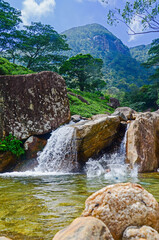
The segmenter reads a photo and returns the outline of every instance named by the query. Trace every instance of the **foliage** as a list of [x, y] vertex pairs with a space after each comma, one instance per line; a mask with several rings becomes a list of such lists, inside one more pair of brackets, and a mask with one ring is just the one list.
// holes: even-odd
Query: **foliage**
[[151, 77], [151, 78], [156, 79], [157, 79], [159, 83], [159, 67], [158, 68], [159, 64], [159, 38], [157, 39], [152, 42], [152, 46], [149, 51], [148, 53], [150, 56], [147, 61], [147, 62], [143, 64], [145, 67], [149, 67], [147, 68], [154, 66], [152, 67], [157, 67], [155, 68], [155, 72]]
[[[108, 19], [108, 23], [112, 25], [112, 24], [122, 22], [124, 22], [127, 26], [131, 34], [141, 34], [159, 32], [159, 22], [157, 18], [158, 18], [159, 10], [159, 5], [158, 0], [134, 0], [132, 1], [127, 1], [123, 9], [116, 8], [112, 10], [110, 10], [107, 16]], [[138, 21], [142, 26], [142, 30], [138, 32], [137, 32], [131, 27], [134, 21]]]
[[0, 0], [0, 51], [3, 51], [4, 49], [8, 49], [10, 44], [11, 44], [11, 39], [13, 39], [13, 36], [16, 30], [16, 27], [22, 22], [20, 18], [21, 14], [22, 13], [18, 10], [10, 6], [10, 4], [2, 0]]
[[134, 57], [138, 62], [142, 63], [147, 61], [149, 56], [148, 53], [149, 49], [150, 51], [151, 45], [152, 44], [147, 44], [149, 45], [141, 45], [133, 47], [130, 48], [130, 52], [133, 59]]
[[[152, 72], [152, 70], [143, 68], [138, 61], [132, 58], [129, 50], [123, 43], [104, 27], [98, 24], [89, 24], [84, 26], [73, 28], [64, 32], [67, 37], [67, 41], [71, 49], [71, 50], [66, 53], [69, 57], [82, 53], [83, 54], [91, 54], [95, 58], [101, 58], [103, 61], [103, 77], [107, 84], [107, 89], [112, 89], [113, 86], [124, 91], [126, 90], [129, 91], [129, 85], [135, 82], [136, 86], [140, 87], [144, 84], [149, 84], [148, 78]], [[70, 87], [74, 88], [76, 84], [74, 81], [72, 81]]]
[[90, 117], [93, 115], [99, 114], [103, 114], [107, 112], [112, 113], [113, 111], [113, 109], [106, 104], [109, 102], [109, 96], [105, 95], [105, 100], [100, 99], [100, 97], [104, 95], [99, 92], [93, 93], [76, 90], [70, 89], [68, 89], [68, 92], [72, 92], [81, 96], [89, 102], [89, 106], [88, 104], [84, 103], [75, 96], [73, 96], [69, 94], [68, 95], [70, 107], [71, 115], [77, 114], [82, 116], [85, 117]]
[[27, 67], [34, 71], [51, 70], [57, 71], [57, 66], [66, 59], [66, 57], [58, 53], [63, 50], [64, 51], [69, 50], [68, 45], [65, 40], [65, 36], [64, 35], [60, 35], [49, 25], [45, 25], [39, 22], [35, 22], [28, 26], [24, 26], [24, 30], [18, 31], [17, 30], [16, 35], [15, 37], [19, 40], [15, 40], [15, 44], [13, 49], [12, 47], [12, 52], [7, 50], [7, 54], [11, 57], [18, 58], [17, 60]]
[[18, 157], [23, 154], [24, 154], [24, 149], [21, 147], [22, 143], [22, 142], [12, 135], [10, 133], [10, 135], [4, 138], [5, 139], [0, 139], [0, 151], [4, 152], [9, 151]]
[[17, 64], [10, 63], [7, 59], [3, 58], [0, 57], [0, 75], [19, 75], [32, 73], [34, 72], [22, 66], [17, 65]]
[[131, 91], [129, 93], [125, 93], [125, 95], [121, 104], [123, 105], [121, 106], [128, 106], [132, 108], [137, 111], [144, 111], [148, 109], [157, 110], [158, 108], [158, 92], [159, 86], [155, 84], [153, 85], [145, 85], [140, 88], [137, 88], [133, 86], [132, 87]]
[[60, 74], [62, 74], [67, 77], [67, 82], [69, 87], [69, 81], [71, 85], [72, 79], [74, 82], [75, 87], [80, 89], [82, 91], [87, 90], [92, 91], [101, 89], [105, 86], [105, 82], [101, 79], [103, 75], [101, 70], [102, 68], [103, 62], [102, 60], [98, 58], [93, 58], [90, 54], [82, 55], [84, 54], [80, 54], [75, 56], [64, 62], [59, 71]]

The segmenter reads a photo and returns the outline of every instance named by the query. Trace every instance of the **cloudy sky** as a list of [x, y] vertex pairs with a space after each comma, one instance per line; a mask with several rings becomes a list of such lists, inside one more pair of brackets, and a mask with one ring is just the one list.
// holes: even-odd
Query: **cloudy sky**
[[[115, 7], [120, 8], [121, 6], [127, 0], [109, 0], [109, 4], [103, 4], [102, 0], [5, 0], [12, 6], [21, 10], [22, 14], [22, 19], [24, 24], [28, 24], [32, 21], [40, 21], [45, 24], [49, 24], [54, 27], [55, 30], [60, 33], [70, 28], [87, 24], [94, 23], [99, 23], [105, 27], [115, 35], [122, 40], [123, 43], [129, 47], [144, 44], [148, 44], [152, 42], [152, 40], [158, 37], [157, 34], [152, 34], [133, 36], [128, 35], [128, 29], [122, 24], [113, 27], [107, 24], [107, 18], [106, 18], [108, 10]], [[140, 30], [141, 27], [136, 18], [133, 25], [134, 30]]]

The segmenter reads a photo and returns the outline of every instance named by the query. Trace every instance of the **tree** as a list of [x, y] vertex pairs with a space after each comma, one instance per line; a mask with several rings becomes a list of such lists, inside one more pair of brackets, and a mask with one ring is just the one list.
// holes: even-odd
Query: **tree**
[[155, 73], [150, 77], [153, 79], [157, 79], [159, 83], [159, 38], [157, 39], [156, 39], [152, 42], [152, 46], [149, 51], [148, 53], [150, 56], [147, 61], [147, 62], [143, 64], [145, 67], [149, 67], [147, 68], [154, 66], [152, 67], [156, 67], [155, 69]]
[[34, 22], [29, 26], [24, 26], [24, 30], [21, 30], [20, 38], [20, 42], [16, 44], [17, 50], [19, 54], [18, 61], [28, 68], [34, 71], [51, 70], [57, 71], [57, 67], [64, 61], [68, 58], [59, 53], [63, 51], [69, 50], [68, 44], [66, 43], [65, 36], [63, 35], [58, 34], [50, 25], [45, 25], [39, 22]]
[[9, 48], [9, 44], [12, 38], [11, 37], [14, 33], [19, 24], [22, 22], [20, 18], [21, 14], [22, 13], [18, 10], [10, 6], [10, 4], [2, 0], [0, 0], [0, 52]]
[[[108, 19], [108, 23], [112, 25], [117, 23], [122, 22], [127, 25], [127, 26], [129, 30], [129, 34], [136, 34], [155, 33], [159, 32], [159, 21], [158, 17], [159, 11], [159, 5], [158, 0], [135, 0], [131, 1], [127, 1], [123, 9], [116, 8], [112, 10], [110, 10], [107, 16]], [[134, 20], [139, 21], [142, 26], [142, 30], [138, 32], [135, 31], [132, 27]]]
[[[159, 4], [158, 0], [134, 0], [131, 2], [127, 1], [123, 9], [119, 9], [117, 8], [109, 11], [108, 16], [108, 23], [112, 25], [112, 24], [122, 22], [126, 24], [129, 30], [129, 34], [133, 34], [134, 35], [138, 34], [157, 33], [159, 32]], [[147, 67], [155, 66], [159, 66], [159, 39], [157, 39], [153, 41], [151, 49], [149, 50], [149, 54], [150, 56], [147, 62], [148, 63], [142, 64]], [[141, 31], [137, 32], [131, 27], [134, 21], [134, 20], [139, 21], [142, 27]], [[159, 78], [159, 68], [156, 68], [156, 71], [154, 75], [152, 75], [152, 78]]]
[[102, 73], [102, 68], [103, 62], [102, 60], [97, 58], [93, 58], [90, 54], [82, 55], [84, 54], [80, 54], [75, 56], [64, 62], [59, 71], [61, 75], [62, 73], [66, 78], [66, 83], [70, 86], [79, 87], [80, 91], [88, 90], [92, 91], [101, 89], [105, 86], [105, 82], [102, 79], [103, 74]]

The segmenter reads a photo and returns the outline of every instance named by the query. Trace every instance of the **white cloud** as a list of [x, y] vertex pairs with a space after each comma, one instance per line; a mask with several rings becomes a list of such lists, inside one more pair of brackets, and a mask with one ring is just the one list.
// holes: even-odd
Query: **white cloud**
[[35, 19], [40, 19], [40, 17], [48, 13], [53, 11], [55, 7], [56, 3], [55, 0], [43, 0], [39, 3], [38, 4], [36, 0], [24, 0], [23, 4], [23, 8], [21, 12], [22, 12], [22, 20], [24, 24], [25, 25], [29, 24], [29, 22], [34, 20]]
[[103, 0], [105, 1], [101, 0], [76, 0], [76, 1], [81, 3], [85, 1], [95, 2], [99, 2], [100, 3], [104, 6], [111, 5], [111, 6], [115, 6], [117, 1], [118, 0]]
[[136, 16], [135, 16], [133, 20], [130, 25], [130, 27], [133, 31], [132, 32], [129, 28], [128, 33], [129, 34], [131, 34], [132, 34], [132, 35], [130, 35], [128, 42], [129, 41], [130, 42], [136, 40], [136, 38], [140, 35], [134, 35], [136, 34], [133, 35], [133, 33], [133, 32], [138, 33], [138, 32], [142, 32], [143, 27], [142, 26], [141, 22], [141, 18], [140, 18]]

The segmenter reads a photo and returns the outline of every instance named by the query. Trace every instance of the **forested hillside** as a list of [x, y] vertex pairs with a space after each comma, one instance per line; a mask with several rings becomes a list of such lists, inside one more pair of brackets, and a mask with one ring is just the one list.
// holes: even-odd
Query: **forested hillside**
[[145, 84], [149, 84], [148, 78], [150, 74], [150, 71], [141, 66], [137, 60], [131, 56], [129, 49], [121, 41], [121, 40], [116, 37], [104, 27], [98, 24], [90, 24], [84, 26], [73, 28], [62, 33], [67, 36], [67, 42], [70, 46], [71, 50], [66, 53], [70, 57], [80, 53], [85, 54], [90, 53], [93, 57], [97, 57], [102, 59], [104, 64], [103, 69], [104, 77], [107, 83], [107, 88], [111, 89], [113, 87], [123, 90], [129, 91], [131, 84], [135, 84], [139, 87]]
[[151, 46], [151, 44], [147, 44], [149, 45], [142, 45], [130, 48], [130, 52], [133, 59], [134, 57], [137, 61], [142, 63], [147, 61], [148, 57], [149, 57], [148, 52], [150, 50]]

